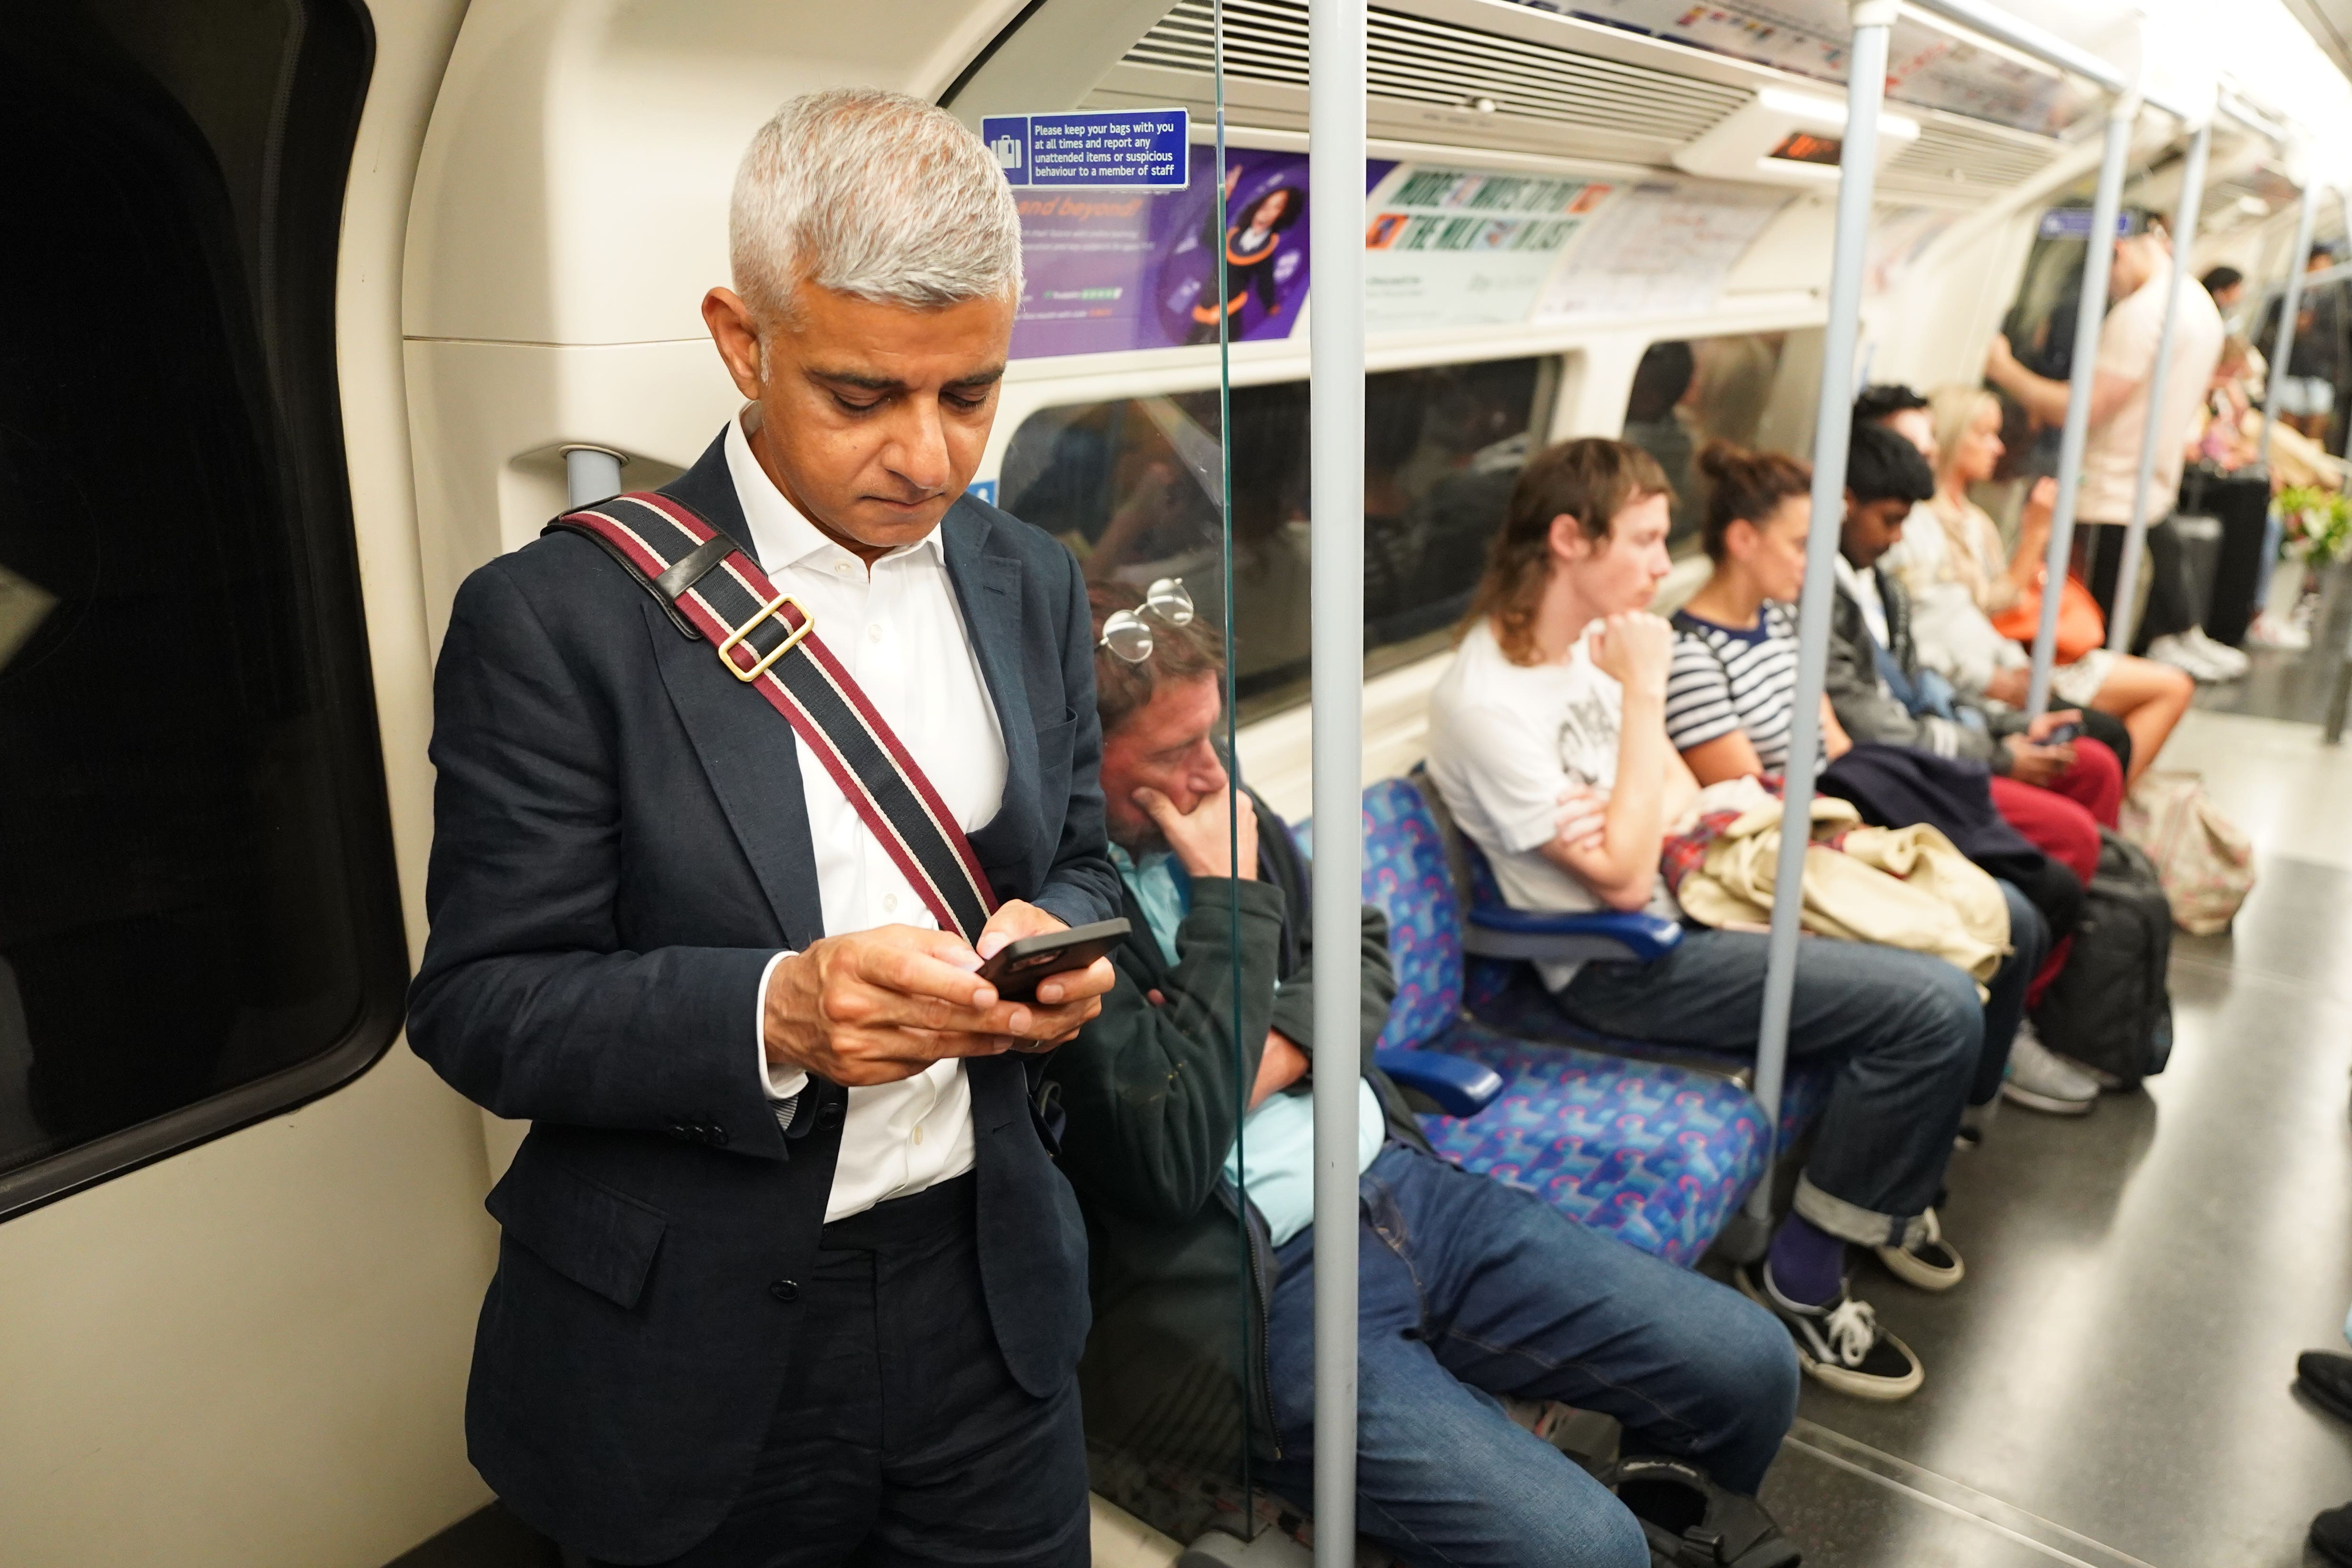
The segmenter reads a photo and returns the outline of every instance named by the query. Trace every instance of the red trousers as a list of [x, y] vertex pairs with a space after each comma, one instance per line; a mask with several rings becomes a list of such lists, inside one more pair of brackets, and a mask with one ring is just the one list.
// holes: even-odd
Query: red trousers
[[[1990, 781], [1991, 802], [2001, 816], [2027, 840], [2074, 873], [2086, 887], [2095, 872], [2100, 847], [2099, 826], [2115, 827], [2123, 790], [2121, 767], [2114, 752], [2098, 741], [2081, 738], [2075, 740], [2076, 763], [2051, 787], [2039, 787], [1996, 774]], [[2028, 990], [2028, 1005], [2034, 1005], [2063, 967], [2071, 949], [2071, 934], [2059, 935]]]

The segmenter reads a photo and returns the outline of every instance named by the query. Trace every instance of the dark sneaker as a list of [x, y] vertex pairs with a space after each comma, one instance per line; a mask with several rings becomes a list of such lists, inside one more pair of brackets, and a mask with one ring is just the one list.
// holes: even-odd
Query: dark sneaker
[[1757, 1500], [1721, 1489], [1702, 1469], [1683, 1460], [1639, 1456], [1619, 1460], [1601, 1479], [1641, 1524], [1649, 1546], [1652, 1563], [1694, 1568], [1800, 1568], [1803, 1558]]
[[1964, 1261], [1942, 1237], [1935, 1209], [1930, 1208], [1911, 1224], [1901, 1245], [1878, 1247], [1874, 1250], [1881, 1263], [1900, 1279], [1924, 1290], [1943, 1291], [1959, 1283], [1965, 1273]]
[[2319, 1557], [2335, 1568], [2352, 1568], [2352, 1502], [2316, 1515], [2309, 1532], [2309, 1543]]
[[1916, 1356], [1903, 1342], [1878, 1324], [1873, 1307], [1853, 1298], [1844, 1285], [1834, 1301], [1810, 1307], [1788, 1300], [1771, 1284], [1769, 1262], [1758, 1268], [1741, 1268], [1737, 1278], [1744, 1293], [1773, 1311], [1792, 1337], [1802, 1371], [1829, 1387], [1860, 1398], [1889, 1402], [1908, 1397], [1924, 1384], [1924, 1371]]
[[2316, 1405], [2340, 1418], [2352, 1422], [2352, 1356], [2328, 1352], [2305, 1352], [2298, 1357], [2296, 1387]]

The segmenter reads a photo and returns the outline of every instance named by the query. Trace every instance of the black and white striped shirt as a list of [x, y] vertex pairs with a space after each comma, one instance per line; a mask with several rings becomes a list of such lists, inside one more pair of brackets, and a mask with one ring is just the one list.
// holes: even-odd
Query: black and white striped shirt
[[1665, 723], [1671, 741], [1681, 752], [1744, 730], [1767, 773], [1780, 773], [1786, 766], [1799, 647], [1793, 615], [1788, 606], [1769, 601], [1763, 605], [1756, 628], [1731, 629], [1680, 610], [1672, 619], [1676, 632], [1666, 695]]

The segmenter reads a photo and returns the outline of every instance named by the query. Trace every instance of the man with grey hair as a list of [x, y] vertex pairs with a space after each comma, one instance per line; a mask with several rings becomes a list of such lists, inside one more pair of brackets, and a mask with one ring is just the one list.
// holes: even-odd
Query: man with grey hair
[[[1107, 858], [1087, 600], [1077, 563], [1052, 539], [965, 494], [990, 431], [1020, 291], [1020, 225], [1008, 187], [975, 137], [937, 109], [893, 93], [848, 89], [795, 99], [756, 135], [736, 181], [730, 231], [735, 289], [712, 289], [702, 313], [744, 406], [689, 471], [652, 497], [600, 502], [472, 574], [458, 593], [436, 674], [436, 826], [427, 898], [433, 930], [412, 994], [411, 1044], [462, 1092], [532, 1130], [488, 1202], [505, 1234], [478, 1332], [467, 1421], [472, 1460], [514, 1512], [595, 1562], [709, 1565], [1086, 1563], [1087, 1475], [1072, 1374], [1087, 1327], [1085, 1235], [1034, 1088], [1037, 1059], [1095, 1015], [1113, 979], [1107, 961], [1052, 975], [1018, 1001], [975, 973], [1007, 942], [1115, 915], [1120, 885]], [[776, 695], [813, 679], [839, 681], [850, 741]], [[969, 870], [965, 903], [945, 893], [940, 865]], [[694, 545], [671, 563], [654, 536], [673, 528]]]

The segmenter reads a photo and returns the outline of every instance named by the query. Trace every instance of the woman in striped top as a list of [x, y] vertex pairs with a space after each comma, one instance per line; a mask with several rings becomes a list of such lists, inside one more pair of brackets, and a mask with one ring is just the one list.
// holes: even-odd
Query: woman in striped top
[[[1696, 460], [1708, 496], [1702, 542], [1716, 567], [1711, 577], [1673, 618], [1677, 636], [1668, 682], [1665, 720], [1670, 737], [1702, 785], [1749, 774], [1782, 772], [1787, 762], [1799, 650], [1792, 605], [1802, 585], [1810, 517], [1810, 470], [1806, 465], [1780, 454], [1749, 452], [1718, 442], [1710, 445]], [[1822, 760], [1843, 754], [1851, 745], [1824, 698], [1822, 715]]]

